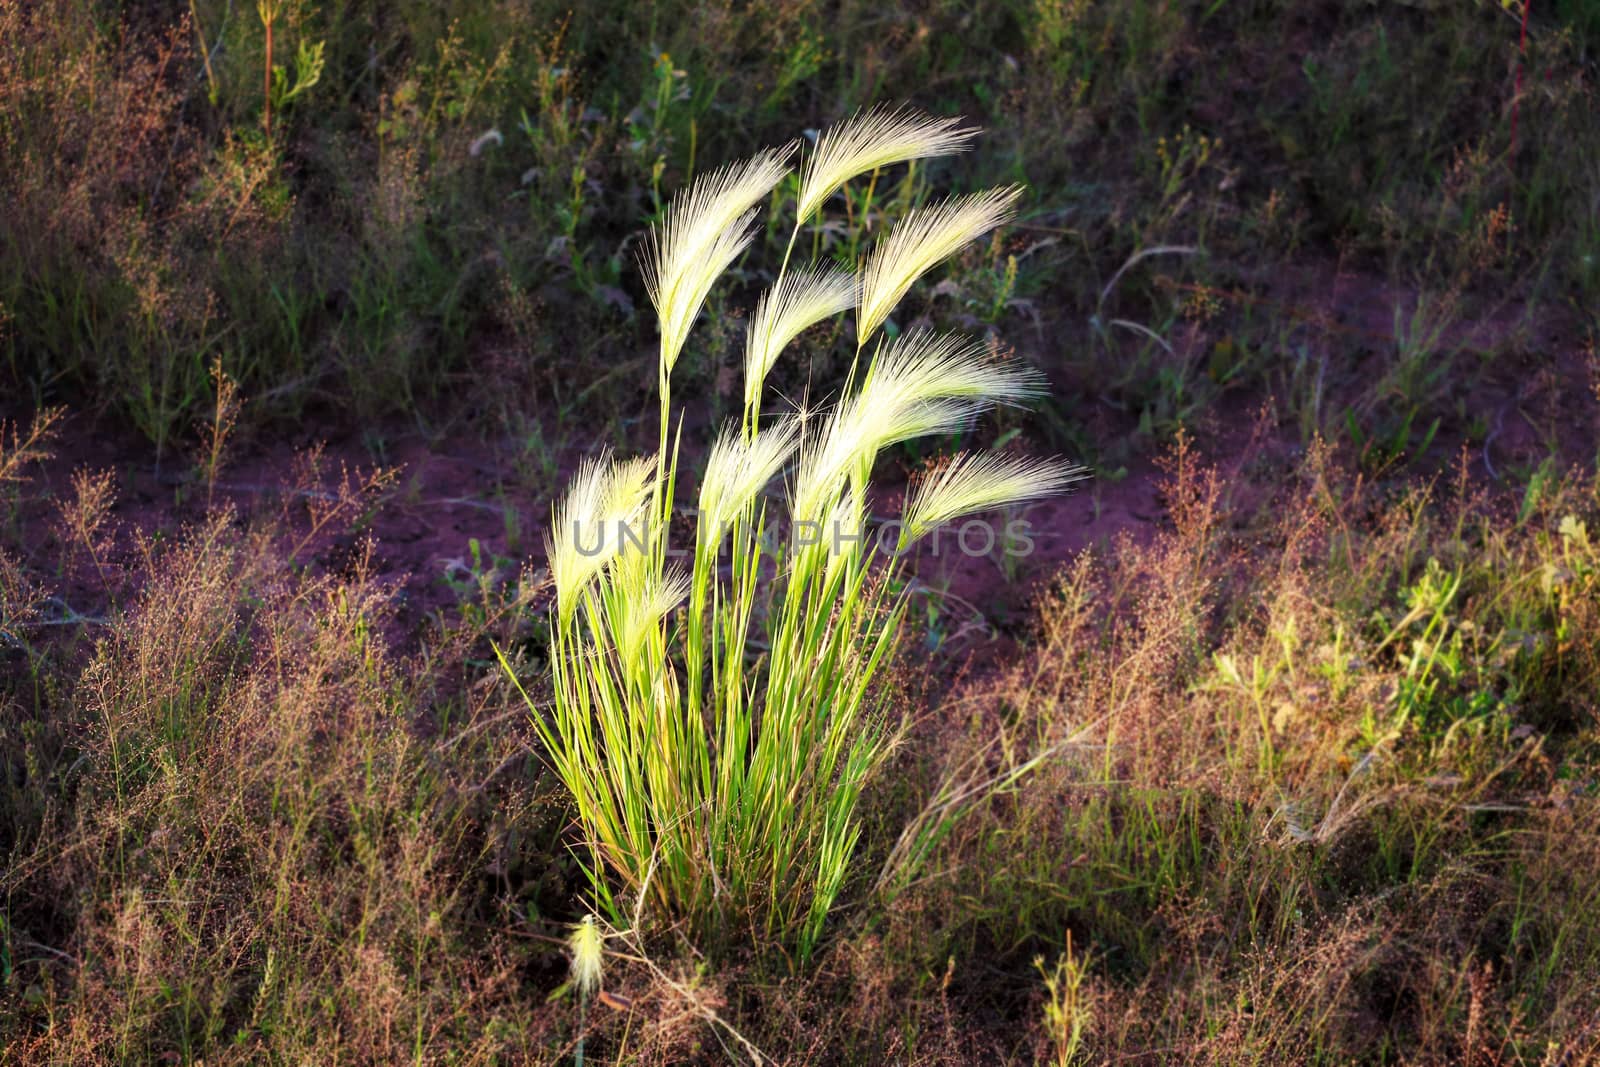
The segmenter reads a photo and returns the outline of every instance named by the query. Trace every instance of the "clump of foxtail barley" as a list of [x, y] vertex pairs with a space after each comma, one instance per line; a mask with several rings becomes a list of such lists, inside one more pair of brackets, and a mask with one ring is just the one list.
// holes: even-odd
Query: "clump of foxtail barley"
[[[638, 896], [649, 911], [705, 934], [754, 927], [808, 957], [845, 880], [860, 832], [856, 809], [864, 783], [885, 756], [887, 735], [874, 680], [896, 649], [906, 604], [893, 580], [905, 551], [934, 528], [960, 516], [1059, 493], [1078, 473], [1065, 463], [992, 454], [961, 456], [913, 489], [896, 538], [869, 537], [866, 510], [875, 458], [897, 441], [960, 430], [993, 405], [1022, 403], [1043, 392], [1038, 375], [959, 337], [914, 330], [888, 339], [880, 330], [917, 278], [1011, 217], [1020, 189], [993, 190], [913, 210], [881, 240], [856, 272], [788, 265], [800, 230], [850, 178], [897, 163], [964, 150], [975, 133], [954, 121], [876, 109], [826, 130], [803, 167], [793, 231], [776, 281], [758, 302], [747, 334], [743, 415], [715, 439], [698, 493], [695, 543], [687, 569], [669, 561], [666, 540], [679, 473], [677, 446], [669, 447], [672, 372], [712, 286], [753, 240], [755, 213], [788, 172], [795, 145], [772, 149], [702, 177], [671, 203], [651, 239], [644, 272], [659, 322], [660, 436], [656, 456], [617, 462], [604, 453], [582, 465], [557, 509], [547, 547], [555, 589], [551, 644], [554, 702], [533, 717], [552, 766], [574, 799], [590, 852], [589, 875], [600, 901], [612, 906], [616, 887]], [[844, 394], [830, 413], [764, 418], [763, 383], [786, 346], [808, 327], [854, 308], [858, 346]], [[764, 490], [786, 468], [791, 539], [772, 574], [761, 565], [773, 525]]]

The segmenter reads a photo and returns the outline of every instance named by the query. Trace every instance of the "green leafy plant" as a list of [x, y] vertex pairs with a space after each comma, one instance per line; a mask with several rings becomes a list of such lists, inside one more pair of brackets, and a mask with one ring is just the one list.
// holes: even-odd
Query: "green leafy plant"
[[[533, 718], [554, 769], [573, 797], [592, 857], [587, 870], [600, 900], [614, 909], [613, 880], [662, 919], [685, 920], [696, 934], [752, 927], [809, 957], [845, 880], [861, 829], [857, 809], [864, 784], [885, 758], [891, 734], [875, 681], [897, 647], [907, 603], [903, 585], [893, 581], [907, 549], [931, 530], [961, 515], [1059, 492], [1077, 473], [1063, 462], [974, 453], [957, 457], [914, 487], [896, 527], [868, 531], [867, 505], [874, 459], [892, 443], [962, 428], [985, 409], [1039, 395], [1039, 377], [957, 337], [914, 331], [887, 340], [878, 331], [917, 278], [1008, 218], [1020, 190], [1003, 188], [913, 209], [876, 244], [854, 275], [830, 268], [788, 266], [801, 228], [850, 179], [901, 162], [960, 150], [974, 133], [953, 122], [876, 109], [824, 132], [802, 170], [794, 228], [779, 276], [757, 305], [746, 338], [742, 418], [715, 439], [698, 492], [692, 562], [686, 571], [672, 562], [667, 537], [679, 475], [678, 437], [672, 437], [671, 375], [710, 288], [753, 238], [756, 208], [788, 173], [792, 145], [704, 175], [670, 204], [654, 233], [644, 269], [659, 321], [660, 440], [655, 456], [618, 461], [603, 454], [583, 464], [555, 513], [548, 549], [555, 590], [551, 648], [554, 700]], [[858, 341], [843, 395], [831, 411], [764, 418], [763, 381], [787, 345], [805, 329], [854, 306]], [[764, 499], [764, 487], [792, 461], [786, 538]]]
[[1083, 954], [1074, 955], [1070, 930], [1067, 935], [1065, 949], [1052, 968], [1046, 968], [1043, 957], [1035, 957], [1033, 965], [1043, 980], [1046, 994], [1043, 1006], [1044, 1030], [1049, 1043], [1049, 1062], [1058, 1067], [1067, 1067], [1084, 1061], [1084, 1038], [1092, 1019], [1092, 1008], [1081, 988], [1088, 974], [1089, 959]]
[[297, 45], [294, 66], [294, 76], [292, 82], [285, 66], [279, 65], [272, 67], [272, 87], [271, 92], [272, 106], [280, 111], [289, 103], [313, 87], [320, 79], [325, 63], [325, 42], [312, 42], [302, 39]]
[[302, 38], [298, 43], [294, 59], [294, 76], [292, 82], [286, 66], [274, 63], [274, 36], [277, 25], [287, 17], [292, 21], [301, 13], [290, 9], [284, 0], [257, 0], [257, 13], [263, 28], [263, 128], [269, 137], [272, 131], [272, 117], [275, 110], [280, 111], [290, 102], [311, 88], [320, 80], [325, 64], [325, 42], [311, 42]]

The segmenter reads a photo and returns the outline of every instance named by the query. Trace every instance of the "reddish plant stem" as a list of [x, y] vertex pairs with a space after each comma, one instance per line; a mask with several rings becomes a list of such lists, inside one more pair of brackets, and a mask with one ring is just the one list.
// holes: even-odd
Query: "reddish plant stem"
[[[271, 96], [273, 41], [273, 19], [265, 19], [265, 26], [264, 99], [264, 129], [269, 138], [271, 133]], [[1515, 120], [1513, 111], [1513, 143], [1514, 139]]]
[[1518, 59], [1510, 119], [1509, 150], [1508, 160], [1514, 165], [1516, 151], [1518, 114], [1522, 92], [1524, 68], [1527, 46], [1528, 22], [1533, 0], [1523, 0]]

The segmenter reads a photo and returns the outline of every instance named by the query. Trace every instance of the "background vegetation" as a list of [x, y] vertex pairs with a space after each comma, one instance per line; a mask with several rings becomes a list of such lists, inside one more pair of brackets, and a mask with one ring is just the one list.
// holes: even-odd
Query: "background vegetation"
[[[1600, 720], [1600, 363], [1600, 130], [1594, 5], [1422, 0], [1068, 0], [587, 4], [0, 1], [0, 690], [0, 1062], [477, 1062], [754, 1060], [841, 1062], [1590, 1062], [1600, 1055]], [[941, 190], [1025, 183], [1020, 220], [913, 292], [894, 330], [928, 322], [995, 338], [1050, 377], [1039, 412], [990, 416], [968, 437], [1090, 462], [1097, 475], [1078, 497], [1032, 516], [1053, 537], [1038, 558], [972, 574], [925, 567], [890, 698], [908, 723], [895, 757], [862, 798], [864, 832], [836, 920], [804, 968], [756, 939], [706, 956], [675, 929], [609, 929], [602, 997], [584, 1002], [566, 982], [568, 925], [588, 909], [568, 819], [520, 700], [492, 662], [491, 639], [532, 679], [546, 667], [538, 527], [577, 456], [656, 441], [654, 324], [635, 263], [646, 227], [694, 174], [885, 100], [983, 124], [981, 151], [851, 185], [808, 237], [817, 256], [853, 262], [889, 217]], [[794, 223], [778, 214], [681, 359], [678, 387], [710, 411], [684, 438], [694, 456], [739, 403], [739, 321]], [[439, 572], [404, 579], [391, 555], [431, 490], [401, 458], [482, 456], [447, 492], [478, 518]], [[854, 341], [818, 329], [771, 379], [787, 396], [836, 390]], [[890, 879], [906, 840], [938, 840], [915, 882]], [[996, 779], [1009, 786], [983, 805], [963, 800]]]

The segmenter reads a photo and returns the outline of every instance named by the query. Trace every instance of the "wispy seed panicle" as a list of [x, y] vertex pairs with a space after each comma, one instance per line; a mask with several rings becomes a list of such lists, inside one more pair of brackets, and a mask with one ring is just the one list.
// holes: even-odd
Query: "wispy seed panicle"
[[[688, 595], [690, 584], [689, 574], [676, 567], [664, 573], [647, 573], [641, 568], [641, 580], [632, 583], [635, 588], [625, 591], [626, 606], [615, 637], [622, 663], [630, 670], [637, 664], [647, 637]], [[634, 557], [648, 561], [649, 557], [643, 553], [623, 553], [623, 558], [629, 560], [630, 569]]]
[[1054, 459], [1028, 459], [993, 453], [967, 453], [958, 456], [920, 484], [913, 492], [903, 515], [904, 544], [909, 544], [938, 526], [964, 515], [1057, 494], [1085, 475], [1085, 469]]
[[614, 463], [608, 451], [585, 461], [573, 477], [567, 493], [555, 511], [546, 547], [562, 622], [571, 618], [580, 591], [618, 553], [625, 529], [639, 527], [650, 490], [655, 460], [643, 458]]
[[709, 458], [699, 497], [700, 522], [717, 532], [749, 504], [793, 454], [799, 439], [799, 419], [788, 417], [779, 420], [747, 442], [735, 427], [725, 430], [714, 444]]
[[970, 398], [993, 404], [1018, 404], [1040, 397], [1046, 392], [1046, 380], [1034, 369], [1015, 360], [994, 359], [986, 345], [959, 336], [918, 329], [902, 334], [889, 343], [874, 360], [864, 387], [880, 397], [903, 398], [908, 401], [935, 398]]
[[870, 466], [883, 448], [899, 442], [933, 434], [952, 433], [968, 427], [986, 405], [975, 401], [903, 396], [872, 388], [870, 383], [862, 391], [836, 407], [816, 439], [802, 454], [794, 502], [795, 517], [815, 521], [824, 515], [843, 488], [848, 477]]
[[1014, 185], [957, 198], [910, 211], [875, 247], [862, 268], [862, 282], [857, 325], [857, 336], [862, 342], [880, 326], [918, 278], [969, 243], [1010, 219], [1023, 189]]
[[857, 176], [882, 167], [917, 159], [946, 155], [966, 150], [979, 130], [962, 126], [959, 118], [933, 118], [910, 110], [876, 107], [833, 126], [822, 133], [804, 169], [798, 205], [798, 222], [805, 223], [842, 184]]
[[828, 506], [848, 476], [870, 466], [881, 449], [901, 441], [963, 429], [992, 405], [1021, 403], [1044, 393], [1044, 380], [1035, 370], [1015, 361], [992, 359], [985, 347], [958, 336], [917, 330], [902, 335], [885, 346], [874, 361], [859, 391], [839, 405], [802, 457], [796, 504], [802, 518], [814, 519]]
[[766, 378], [781, 352], [804, 330], [824, 319], [853, 307], [857, 301], [857, 282], [848, 272], [818, 268], [785, 274], [775, 287], [764, 294], [758, 302], [747, 336], [745, 356], [745, 398], [747, 405], [754, 406], [758, 401]]
[[603, 969], [603, 938], [592, 915], [586, 915], [582, 921], [574, 926], [568, 940], [568, 946], [571, 957], [571, 975], [580, 997], [586, 1000], [596, 992], [600, 986]]
[[765, 150], [750, 159], [704, 175], [669, 204], [662, 222], [652, 229], [643, 265], [647, 289], [658, 315], [662, 337], [661, 358], [667, 371], [673, 367], [712, 284], [750, 242], [748, 228], [756, 206], [785, 176], [795, 145]]

